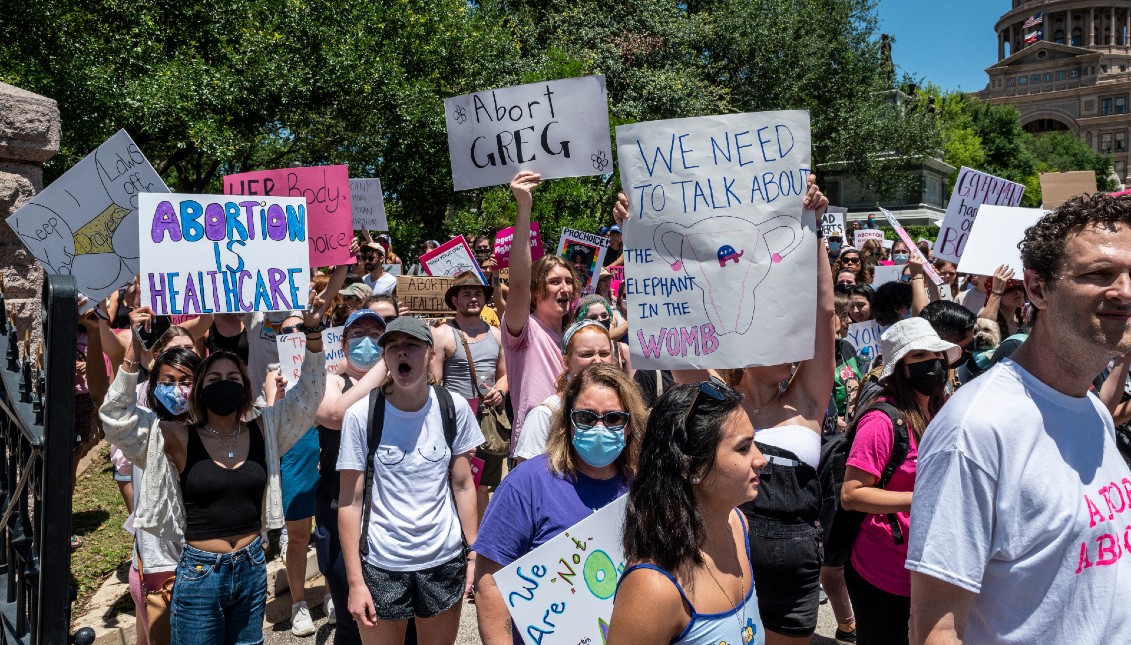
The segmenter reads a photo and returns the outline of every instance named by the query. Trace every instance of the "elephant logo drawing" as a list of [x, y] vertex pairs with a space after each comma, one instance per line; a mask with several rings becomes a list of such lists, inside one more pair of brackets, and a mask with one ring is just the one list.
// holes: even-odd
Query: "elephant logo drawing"
[[[711, 217], [688, 225], [667, 221], [655, 229], [653, 239], [655, 250], [674, 272], [681, 272], [692, 279], [702, 294], [704, 311], [719, 335], [731, 333], [746, 334], [752, 326], [756, 305], [756, 292], [771, 270], [799, 246], [804, 237], [804, 230], [799, 218], [788, 215], [779, 215], [758, 223], [736, 216]], [[739, 250], [730, 244], [718, 245], [720, 239], [734, 241], [747, 240], [746, 247]]]

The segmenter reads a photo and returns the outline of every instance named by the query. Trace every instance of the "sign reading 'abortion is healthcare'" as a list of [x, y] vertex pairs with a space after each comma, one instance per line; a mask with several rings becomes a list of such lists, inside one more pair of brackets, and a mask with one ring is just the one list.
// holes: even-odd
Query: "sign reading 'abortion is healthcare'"
[[310, 286], [306, 200], [301, 197], [242, 197], [217, 195], [163, 194], [142, 193], [139, 206], [141, 301], [159, 315], [177, 315], [305, 310]]
[[801, 209], [811, 168], [809, 114], [805, 111], [782, 111], [646, 122], [616, 128], [622, 187], [630, 202], [630, 218], [624, 226], [625, 288], [632, 312], [632, 364], [645, 369], [724, 368], [777, 364], [811, 358], [814, 348], [817, 256], [815, 214]]

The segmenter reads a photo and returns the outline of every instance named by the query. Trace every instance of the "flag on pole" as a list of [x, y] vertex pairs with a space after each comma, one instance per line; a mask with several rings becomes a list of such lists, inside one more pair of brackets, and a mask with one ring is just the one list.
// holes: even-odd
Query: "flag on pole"
[[1043, 12], [1038, 12], [1028, 19], [1027, 19], [1023, 25], [1023, 29], [1028, 29], [1042, 23], [1043, 21]]
[[1036, 42], [1043, 39], [1043, 29], [1037, 29], [1036, 31], [1026, 34], [1024, 38], [1024, 44], [1028, 45]]

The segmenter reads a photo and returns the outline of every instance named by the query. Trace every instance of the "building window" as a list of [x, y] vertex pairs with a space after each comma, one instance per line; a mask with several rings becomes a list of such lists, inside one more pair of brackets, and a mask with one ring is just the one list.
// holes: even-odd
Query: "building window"
[[1113, 102], [1111, 98], [1103, 98], [1101, 101], [1101, 115], [1105, 115], [1104, 116], [1112, 114], [1112, 106]]
[[1044, 79], [1042, 79], [1046, 82], [1050, 82], [1054, 79], [1052, 73], [1045, 73], [1044, 75]]
[[1101, 72], [1103, 73], [1107, 73], [1108, 70], [1107, 65], [1101, 65]]
[[1006, 84], [1010, 87], [1015, 87], [1017, 84], [1017, 79], [1013, 78], [1009, 78]]
[[1069, 78], [1070, 78], [1074, 79], [1079, 77], [1080, 72], [1079, 71], [1074, 69], [1075, 70], [1071, 70], [1068, 72]]
[[1055, 31], [1053, 40], [1057, 44], [1063, 45], [1066, 44], [1065, 36], [1065, 32], [1062, 28]]
[[1123, 114], [1127, 113], [1127, 97], [1123, 96], [1124, 97], [1117, 97], [1115, 100], [1115, 114]]
[[1082, 46], [1082, 29], [1079, 27], [1074, 27], [1072, 30], [1071, 45], [1077, 47]]
[[1126, 131], [1116, 132], [1114, 138], [1115, 146], [1115, 150], [1120, 152], [1126, 150]]
[[1038, 74], [1034, 74], [1030, 77], [1030, 81], [1032, 84], [1036, 84], [1040, 82], [1040, 75]]
[[1056, 72], [1056, 80], [1061, 81], [1065, 80], [1066, 76], [1066, 75], [1065, 71], [1060, 71]]
[[1125, 176], [1125, 169], [1126, 167], [1125, 162], [1117, 161], [1114, 165], [1114, 170], [1118, 177], [1122, 180]]
[[1022, 76], [1017, 79], [1017, 83], [1020, 85], [1027, 85], [1028, 83], [1028, 77], [1026, 76]]
[[1112, 151], [1112, 142], [1113, 138], [1112, 133], [1103, 133], [1101, 136], [1101, 142], [1100, 151], [1105, 154], [1110, 154]]

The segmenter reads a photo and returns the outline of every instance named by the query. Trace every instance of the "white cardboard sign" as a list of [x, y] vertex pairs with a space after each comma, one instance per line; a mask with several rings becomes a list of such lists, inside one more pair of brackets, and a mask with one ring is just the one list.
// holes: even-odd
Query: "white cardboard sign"
[[605, 77], [598, 75], [541, 82], [468, 94], [445, 99], [445, 113], [454, 187], [457, 191], [508, 183], [518, 170], [530, 170], [540, 173], [543, 179], [606, 174], [612, 172], [612, 161]]
[[957, 264], [962, 256], [970, 231], [982, 204], [999, 205], [1015, 207], [1019, 205], [1025, 190], [1023, 185], [965, 167], [961, 167], [945, 215], [942, 222], [934, 251], [935, 256]]
[[284, 311], [305, 309], [309, 298], [310, 280], [310, 254], [307, 239], [307, 203], [304, 197], [288, 197], [141, 193], [137, 231], [140, 253], [141, 301], [159, 315]]
[[846, 240], [846, 233], [845, 216], [847, 212], [847, 208], [833, 206], [829, 206], [826, 212], [821, 219], [823, 234], [826, 239], [830, 237], [839, 237], [843, 240]]
[[853, 245], [859, 250], [868, 239], [874, 239], [882, 243], [884, 240], [884, 233], [882, 230], [874, 229], [861, 229], [853, 233]]
[[[306, 355], [306, 341], [305, 334], [298, 332], [294, 333], [276, 336], [276, 340], [279, 358], [280, 370], [287, 382], [286, 387], [288, 391], [298, 382], [301, 371], [301, 367]], [[325, 357], [326, 373], [335, 375], [345, 360], [345, 352], [343, 348], [342, 337], [344, 330], [343, 326], [326, 328], [322, 333], [322, 339]]]
[[600, 273], [609, 244], [609, 239], [603, 236], [563, 227], [556, 254], [573, 264], [572, 256], [579, 254], [584, 255], [579, 264], [574, 265], [582, 267], [578, 279], [588, 292], [592, 292], [596, 288]]
[[873, 320], [850, 324], [846, 334], [846, 338], [859, 355], [866, 355], [869, 359], [874, 361], [881, 353], [880, 345], [881, 325]]
[[809, 112], [779, 111], [646, 122], [617, 127], [618, 156], [623, 190], [630, 200], [630, 218], [625, 225], [625, 285], [632, 310], [633, 336], [629, 339], [634, 366], [645, 369], [726, 368], [776, 364], [811, 359], [814, 350], [817, 253], [815, 214], [801, 210], [811, 166]]
[[605, 643], [617, 583], [625, 567], [622, 539], [627, 497], [626, 494], [496, 573], [494, 579], [517, 630], [527, 645], [568, 645]]
[[900, 281], [902, 273], [906, 265], [882, 265], [876, 264], [873, 270], [873, 279], [871, 285], [874, 290], [883, 284], [890, 282]]
[[442, 245], [420, 256], [421, 265], [429, 276], [457, 276], [467, 271], [472, 271], [479, 276], [482, 283], [487, 284], [486, 279], [477, 263], [469, 246], [463, 236], [457, 236]]
[[75, 276], [79, 291], [93, 301], [101, 300], [131, 280], [138, 271], [138, 250], [137, 225], [139, 193], [169, 193], [166, 185], [125, 130], [120, 130], [6, 220], [22, 242], [48, 273]]
[[1025, 230], [1033, 225], [1049, 211], [1039, 209], [986, 205], [982, 205], [970, 231], [965, 250], [957, 268], [958, 272], [979, 275], [993, 275], [996, 269], [1004, 264], [1013, 268], [1016, 278], [1020, 280], [1023, 273], [1023, 266], [1017, 245], [1023, 239]]
[[383, 200], [383, 193], [379, 178], [349, 180], [350, 198], [352, 206], [353, 226], [355, 230], [389, 231]]

